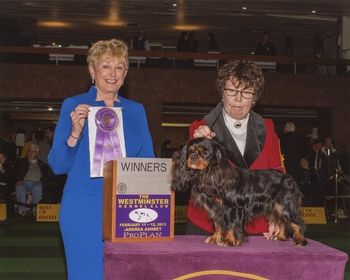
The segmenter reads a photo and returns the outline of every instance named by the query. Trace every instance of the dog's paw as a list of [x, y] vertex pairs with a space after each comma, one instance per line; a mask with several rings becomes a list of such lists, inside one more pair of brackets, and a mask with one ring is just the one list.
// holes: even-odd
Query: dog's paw
[[240, 246], [243, 242], [243, 240], [235, 239], [225, 239], [224, 244], [224, 246], [228, 246], [235, 247]]
[[[243, 235], [239, 235], [233, 231], [231, 230], [230, 230], [226, 232], [224, 240], [225, 246], [232, 246], [232, 247], [236, 246], [240, 246], [244, 241], [244, 239]], [[237, 237], [240, 236], [241, 236], [241, 238]]]
[[214, 236], [208, 236], [210, 237], [206, 238], [205, 243], [217, 243], [217, 238]]
[[222, 237], [220, 237], [214, 234], [214, 235], [207, 238], [206, 237], [205, 243], [211, 243], [215, 244], [219, 246], [225, 246], [225, 242], [222, 239]]
[[308, 244], [307, 240], [305, 239], [296, 239], [293, 241], [293, 245], [300, 246], [307, 246]]
[[271, 233], [265, 232], [264, 231], [263, 236], [268, 240], [277, 240], [277, 236], [273, 235], [269, 234]]
[[233, 242], [229, 241], [230, 242], [225, 241], [223, 246], [227, 246], [236, 247], [240, 246], [242, 243], [243, 242], [237, 241]]
[[227, 245], [224, 241], [220, 241], [215, 244], [222, 247], [228, 246]]
[[221, 231], [216, 231], [213, 235], [208, 237], [207, 239], [206, 237], [205, 243], [213, 243], [219, 245], [221, 245], [223, 242], [223, 237]]

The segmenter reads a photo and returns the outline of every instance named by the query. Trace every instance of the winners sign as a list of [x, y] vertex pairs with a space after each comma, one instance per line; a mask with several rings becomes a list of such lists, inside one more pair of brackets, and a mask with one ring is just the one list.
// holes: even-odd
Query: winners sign
[[171, 159], [137, 158], [124, 158], [117, 161], [108, 162], [105, 166], [104, 171], [104, 224], [103, 231], [104, 239], [112, 242], [139, 241], [172, 240], [174, 235], [174, 195], [170, 190], [170, 179]]

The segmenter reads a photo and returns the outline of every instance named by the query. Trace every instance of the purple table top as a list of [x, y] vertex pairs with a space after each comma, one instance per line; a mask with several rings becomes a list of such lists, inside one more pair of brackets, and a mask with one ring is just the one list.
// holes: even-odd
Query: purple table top
[[[252, 236], [248, 238], [247, 242], [238, 247], [220, 247], [213, 244], [204, 244], [205, 236], [175, 236], [174, 241], [170, 241], [135, 243], [105, 243], [105, 279], [175, 279], [180, 276], [196, 272], [214, 270], [246, 273], [246, 277], [252, 274], [260, 278], [244, 278], [236, 276], [220, 276], [208, 275], [195, 279], [308, 279], [335, 279], [343, 280], [344, 270], [348, 255], [343, 252], [310, 239], [307, 247], [293, 246], [291, 241], [271, 241], [259, 236]], [[192, 278], [180, 278], [184, 279], [194, 279]]]

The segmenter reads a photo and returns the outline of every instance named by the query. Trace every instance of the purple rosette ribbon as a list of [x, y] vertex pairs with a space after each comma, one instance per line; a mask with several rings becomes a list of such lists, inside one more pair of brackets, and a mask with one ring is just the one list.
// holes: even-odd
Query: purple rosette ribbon
[[96, 138], [94, 150], [93, 165], [93, 169], [92, 171], [94, 175], [100, 175], [101, 165], [106, 163], [107, 161], [114, 160], [119, 157], [122, 157], [122, 152], [120, 143], [117, 132], [117, 127], [119, 122], [117, 114], [114, 110], [110, 108], [105, 107], [100, 109], [96, 113], [95, 117], [96, 129]]

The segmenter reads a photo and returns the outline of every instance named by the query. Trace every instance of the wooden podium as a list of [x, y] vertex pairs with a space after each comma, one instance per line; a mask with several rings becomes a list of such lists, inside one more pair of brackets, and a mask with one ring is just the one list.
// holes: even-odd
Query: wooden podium
[[114, 242], [164, 241], [173, 240], [174, 236], [174, 213], [175, 205], [174, 194], [170, 189], [170, 175], [172, 162], [171, 159], [141, 158], [124, 158], [117, 161], [111, 161], [106, 164], [104, 168], [103, 220], [103, 239], [107, 241]]

